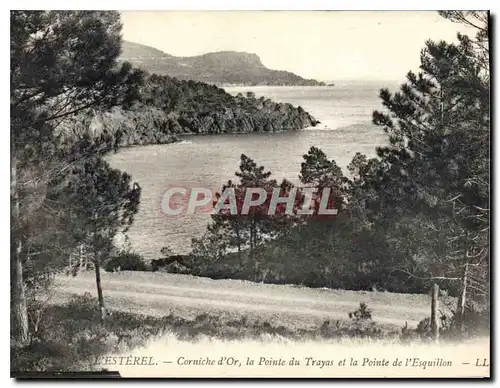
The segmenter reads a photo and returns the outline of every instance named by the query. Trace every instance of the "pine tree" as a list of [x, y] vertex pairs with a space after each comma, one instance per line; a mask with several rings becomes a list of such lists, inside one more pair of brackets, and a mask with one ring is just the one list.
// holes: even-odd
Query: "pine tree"
[[346, 194], [346, 189], [347, 179], [345, 178], [341, 169], [334, 160], [329, 160], [324, 152], [320, 149], [314, 146], [310, 148], [307, 154], [303, 155], [304, 160], [301, 164], [301, 169], [299, 178], [304, 185], [315, 188], [318, 193], [314, 196], [316, 209], [317, 210], [321, 202], [324, 189], [330, 189], [328, 201], [328, 209], [341, 209], [343, 205]]
[[322, 150], [316, 147], [312, 146], [309, 150], [307, 154], [303, 155], [304, 160], [301, 164], [301, 171], [299, 177], [302, 183], [312, 185], [319, 188], [334, 186], [341, 187], [343, 180], [343, 175], [340, 168], [334, 160], [330, 161]]
[[[21, 345], [28, 342], [28, 325], [23, 268], [27, 260], [26, 241], [26, 228], [28, 204], [24, 199], [24, 190], [34, 181], [42, 184], [67, 167], [55, 161], [60, 153], [56, 148], [59, 127], [66, 119], [94, 108], [105, 108], [116, 105], [128, 105], [137, 95], [137, 86], [141, 78], [141, 72], [133, 70], [129, 64], [116, 65], [121, 47], [121, 28], [119, 12], [81, 11], [11, 11], [11, 18], [11, 221], [12, 225], [11, 284], [12, 334]], [[31, 166], [38, 166], [39, 177], [26, 183], [24, 171]]]
[[[369, 197], [374, 208], [372, 221], [387, 227], [388, 238], [396, 249], [405, 253], [410, 260], [402, 265], [410, 276], [464, 282], [467, 278], [478, 295], [488, 293], [488, 276], [489, 254], [488, 241], [489, 219], [489, 135], [490, 131], [489, 92], [489, 72], [484, 60], [488, 55], [484, 40], [487, 35], [488, 24], [479, 26], [478, 37], [475, 41], [464, 35], [458, 35], [458, 44], [428, 41], [421, 55], [421, 71], [417, 74], [409, 72], [406, 81], [397, 93], [391, 94], [386, 88], [379, 94], [387, 112], [374, 112], [372, 120], [389, 134], [390, 146], [377, 149], [378, 162], [371, 162], [371, 173], [365, 176], [364, 187], [376, 188], [377, 198]], [[467, 284], [451, 286], [456, 293], [458, 288], [467, 289]], [[476, 272], [473, 281], [468, 271], [473, 266]]]
[[[212, 221], [208, 227], [206, 232], [202, 238], [193, 240], [193, 255], [213, 262], [221, 259], [226, 255], [228, 250], [236, 249], [238, 256], [239, 267], [246, 267], [251, 260], [254, 271], [258, 271], [259, 259], [256, 255], [256, 251], [266, 243], [288, 233], [296, 220], [295, 214], [298, 206], [295, 202], [293, 208], [289, 212], [284, 203], [277, 203], [275, 213], [271, 215], [269, 211], [274, 190], [278, 191], [280, 197], [288, 197], [293, 191], [293, 186], [290, 181], [284, 180], [279, 184], [271, 177], [271, 173], [247, 156], [241, 154], [239, 171], [235, 173], [240, 182], [228, 181], [222, 188], [221, 193], [217, 193], [214, 202], [215, 214], [212, 214]], [[246, 215], [243, 208], [245, 199], [255, 187], [265, 191], [265, 196], [261, 205], [252, 205]]]
[[95, 157], [75, 165], [72, 169], [70, 177], [65, 181], [59, 196], [52, 199], [58, 201], [64, 201], [67, 207], [67, 211], [70, 216], [68, 227], [71, 230], [75, 245], [83, 245], [90, 248], [95, 271], [99, 306], [101, 313], [101, 321], [106, 317], [105, 308], [100, 278], [100, 269], [103, 262], [108, 259], [114, 247], [114, 238], [119, 232], [124, 233], [128, 230], [138, 209], [140, 197], [140, 186], [131, 184], [131, 178], [128, 174], [112, 168], [101, 157]]
[[[234, 192], [237, 214], [232, 214], [231, 209], [221, 209], [212, 215], [212, 224], [209, 226], [211, 234], [220, 233], [224, 236], [224, 241], [226, 241], [225, 247], [237, 249], [240, 265], [242, 265], [242, 251], [248, 242], [248, 238], [246, 218], [241, 215], [241, 209], [244, 197], [244, 193], [231, 179], [221, 189], [222, 193], [230, 191]], [[215, 208], [218, 204], [218, 200], [222, 201], [220, 193], [216, 193], [216, 202], [213, 203]], [[230, 197], [224, 204], [228, 204], [231, 199]]]

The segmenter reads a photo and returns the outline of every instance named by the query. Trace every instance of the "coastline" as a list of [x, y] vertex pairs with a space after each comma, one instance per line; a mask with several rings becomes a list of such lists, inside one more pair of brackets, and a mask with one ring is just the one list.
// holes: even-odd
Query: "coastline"
[[[180, 133], [172, 134], [171, 141], [162, 142], [156, 143], [140, 144], [120, 145], [116, 152], [110, 150], [108, 154], [118, 153], [122, 149], [129, 149], [134, 148], [151, 146], [158, 145], [162, 145], [179, 144], [186, 140], [181, 139], [183, 138], [198, 137], [203, 137], [225, 135], [238, 135], [265, 134], [263, 133], [273, 134], [302, 131], [309, 129], [319, 129], [311, 125], [311, 127], [301, 128], [291, 130], [265, 131], [254, 131], [252, 132], [240, 131], [217, 133], [196, 133], [192, 132]], [[322, 123], [318, 121], [318, 124]]]
[[[188, 133], [183, 133], [175, 134], [175, 136], [179, 137], [204, 136], [211, 136], [226, 135], [230, 135], [255, 134], [255, 133], [259, 134], [263, 134], [267, 133], [271, 134], [276, 133], [280, 133], [293, 132], [305, 130], [309, 128], [316, 128], [313, 126], [309, 126], [311, 127], [300, 128], [288, 130], [263, 131], [236, 131], [228, 132], [206, 133], [196, 133], [192, 132]], [[320, 122], [317, 123], [320, 124]]]
[[235, 84], [212, 84], [220, 88], [246, 88], [244, 87], [253, 88], [267, 88], [271, 87], [276, 88], [292, 88], [296, 87], [316, 89], [317, 88], [327, 88], [336, 87], [333, 85], [276, 85], [268, 84], [270, 85], [262, 84], [257, 85]]

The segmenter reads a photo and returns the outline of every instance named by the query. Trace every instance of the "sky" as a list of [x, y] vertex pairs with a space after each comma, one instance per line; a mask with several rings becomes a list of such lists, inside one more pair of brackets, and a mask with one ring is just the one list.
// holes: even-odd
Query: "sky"
[[147, 45], [176, 56], [190, 56], [223, 50], [251, 52], [259, 56], [267, 68], [291, 71], [303, 77], [327, 81], [344, 80], [401, 80], [409, 70], [418, 71], [421, 50], [428, 39], [454, 41], [458, 31], [474, 36], [474, 31], [460, 24], [453, 23], [441, 17], [434, 11], [211, 11], [127, 11], [121, 13], [123, 24], [123, 39]]

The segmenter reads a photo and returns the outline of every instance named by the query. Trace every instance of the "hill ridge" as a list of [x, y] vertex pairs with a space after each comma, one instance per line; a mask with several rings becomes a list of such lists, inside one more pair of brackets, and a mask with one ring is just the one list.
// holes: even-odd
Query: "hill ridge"
[[326, 86], [325, 83], [312, 79], [306, 79], [289, 71], [268, 69], [262, 62], [261, 58], [255, 53], [232, 50], [223, 50], [192, 56], [177, 57], [150, 46], [128, 41], [123, 41], [121, 59], [152, 73], [174, 77], [183, 80], [191, 80], [215, 84], [240, 84], [253, 86], [262, 85], [301, 86]]

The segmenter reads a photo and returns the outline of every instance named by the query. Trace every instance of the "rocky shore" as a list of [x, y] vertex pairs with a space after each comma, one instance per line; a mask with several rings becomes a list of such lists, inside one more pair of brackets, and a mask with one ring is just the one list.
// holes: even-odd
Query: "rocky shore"
[[291, 131], [315, 126], [320, 123], [301, 107], [296, 107], [288, 103], [277, 103], [263, 97], [257, 98], [250, 92], [244, 95], [232, 96], [216, 86], [194, 81], [181, 81], [171, 77], [154, 75], [148, 78], [141, 92], [141, 99], [129, 108], [115, 108], [105, 112], [97, 112], [90, 118], [77, 119], [65, 135], [71, 144], [71, 138], [76, 139], [78, 133], [87, 132], [96, 141], [112, 144], [114, 148], [155, 144], [166, 144], [178, 141], [178, 135], [201, 135], [212, 134]]
[[104, 133], [115, 138], [118, 147], [155, 144], [167, 144], [179, 140], [176, 135], [187, 134], [212, 134], [235, 133], [268, 132], [276, 132], [301, 129], [316, 126], [319, 122], [307, 112], [300, 107], [295, 107], [290, 104], [276, 103], [269, 100], [258, 101], [252, 110], [244, 109], [221, 109], [209, 112], [171, 112], [167, 113], [155, 107], [147, 106], [139, 106], [129, 110], [118, 108], [96, 115], [92, 121], [92, 132], [97, 135]]

